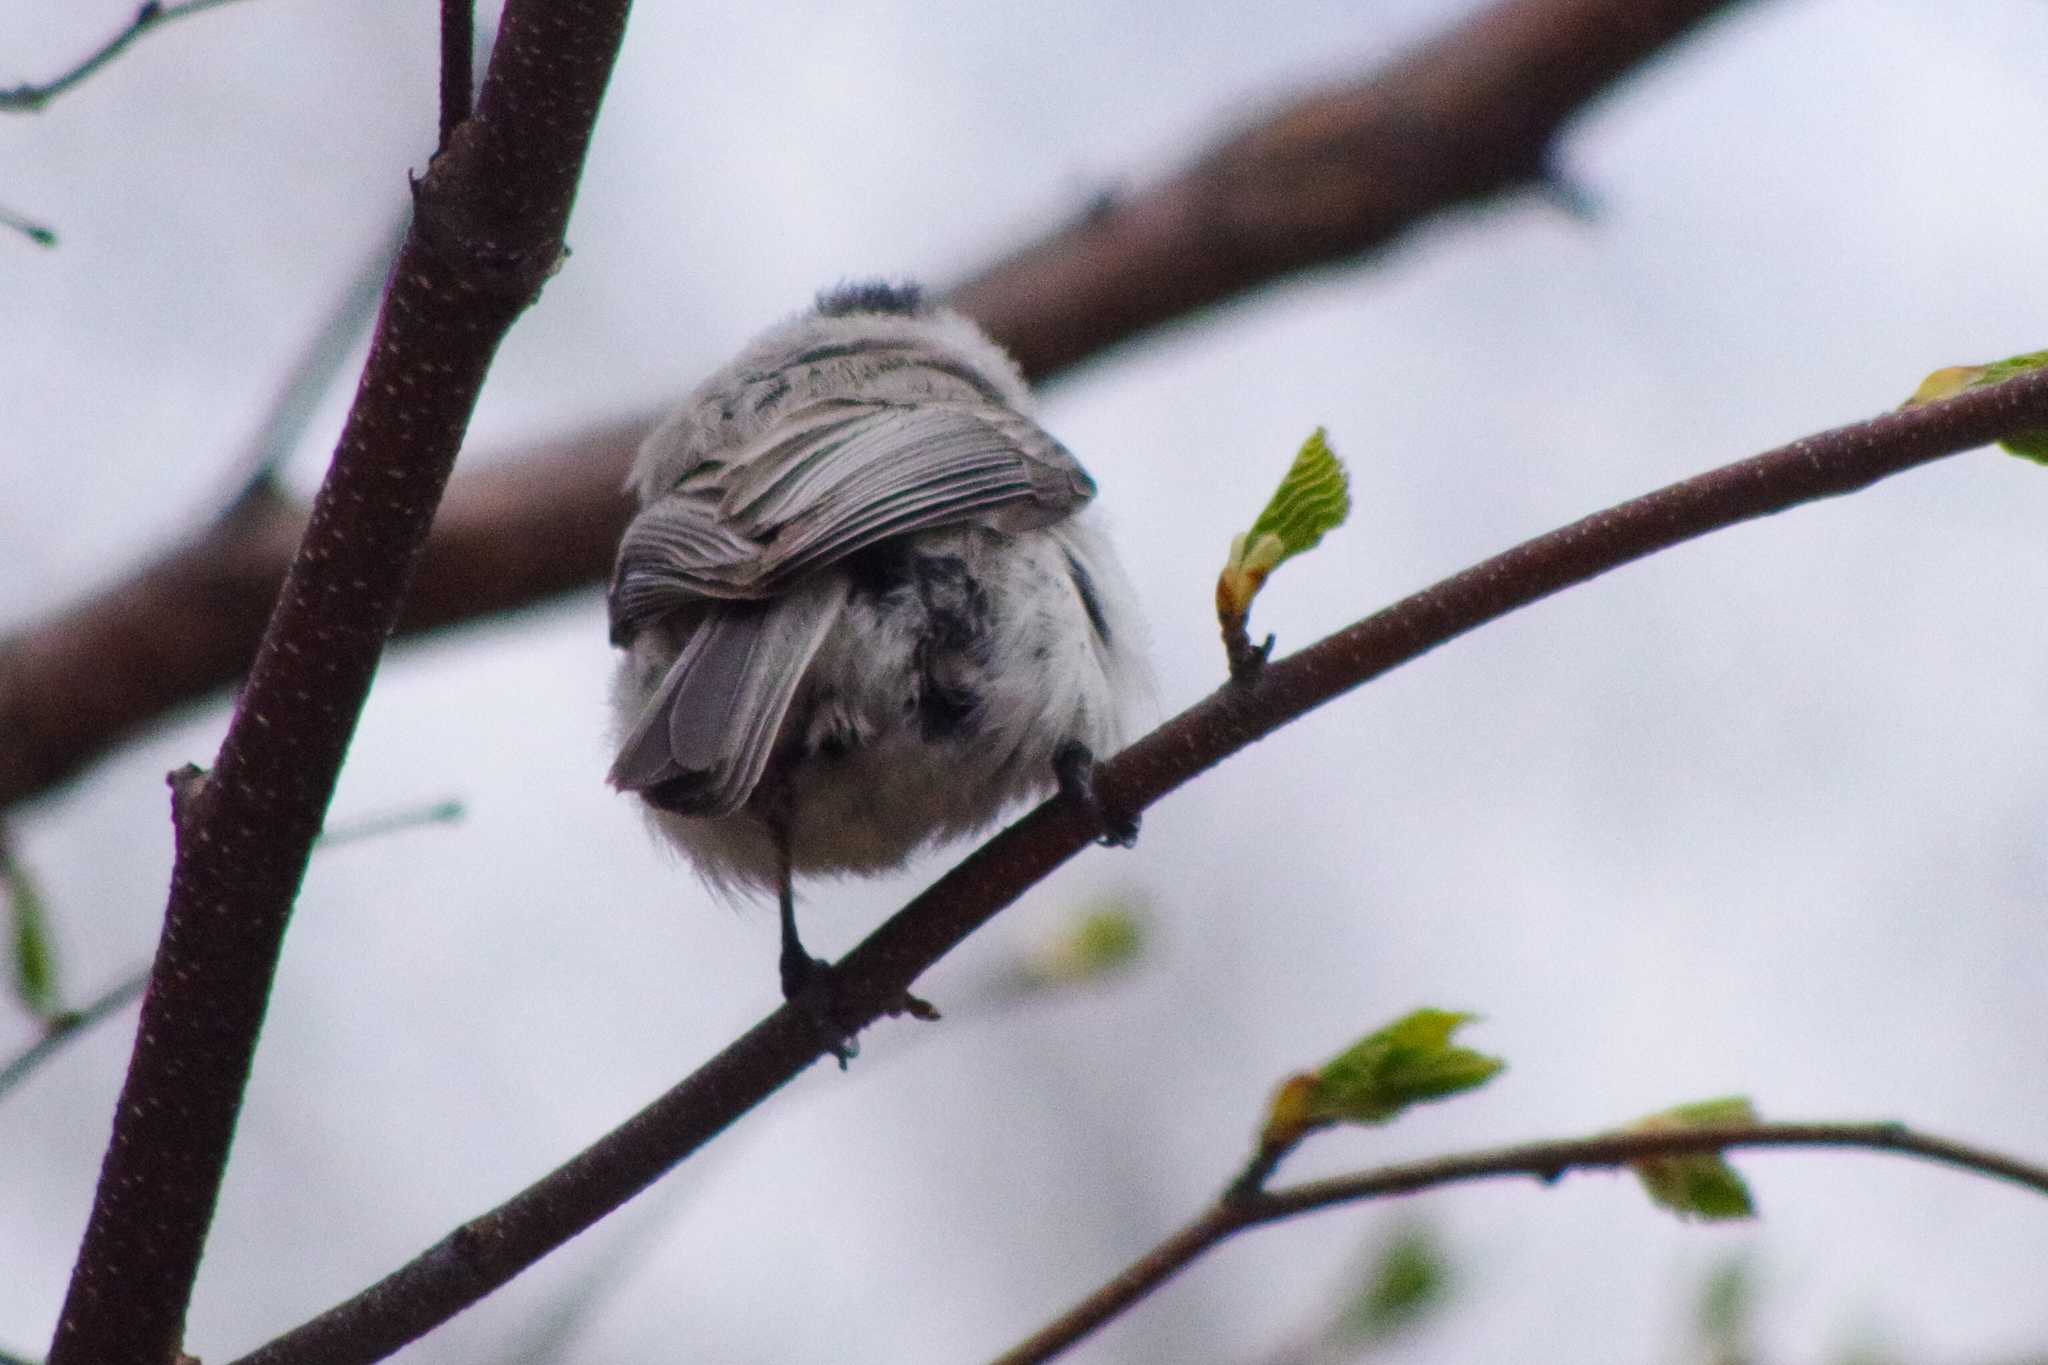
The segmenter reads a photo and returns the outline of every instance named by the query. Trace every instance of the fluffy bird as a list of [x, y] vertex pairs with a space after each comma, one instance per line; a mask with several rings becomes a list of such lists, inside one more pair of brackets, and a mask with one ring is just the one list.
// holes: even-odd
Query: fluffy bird
[[[914, 287], [861, 283], [825, 293], [812, 310], [767, 331], [689, 395], [643, 442], [628, 482], [640, 508], [622, 538], [608, 597], [611, 641], [623, 650], [614, 690], [619, 745], [608, 780], [645, 801], [653, 823], [719, 890], [774, 889], [780, 904], [784, 995], [814, 1003], [825, 965], [802, 949], [793, 912], [795, 874], [873, 874], [898, 867], [921, 846], [981, 830], [1008, 806], [1059, 786], [1092, 803], [1092, 756], [1115, 749], [1145, 679], [1126, 579], [1091, 507], [1095, 484], [1071, 454], [1033, 420], [1031, 397], [1013, 360], [964, 317], [926, 302]], [[1128, 843], [1136, 824], [1112, 822], [1111, 840]]]

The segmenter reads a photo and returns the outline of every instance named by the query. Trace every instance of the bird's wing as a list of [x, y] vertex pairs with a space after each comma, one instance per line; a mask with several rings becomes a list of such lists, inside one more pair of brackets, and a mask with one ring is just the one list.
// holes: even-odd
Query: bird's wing
[[843, 578], [827, 575], [772, 603], [727, 603], [712, 607], [691, 634], [622, 744], [608, 779], [622, 791], [661, 789], [659, 805], [690, 815], [727, 815], [742, 806], [759, 781], [803, 673], [844, 604], [849, 587]]
[[694, 600], [758, 600], [780, 596], [806, 572], [898, 535], [974, 521], [1011, 531], [1046, 525], [1065, 517], [1093, 495], [1093, 483], [1069, 452], [1036, 424], [1000, 405], [965, 402], [902, 404], [830, 398], [786, 415], [750, 447], [696, 466], [680, 485], [639, 512], [622, 541], [611, 597], [614, 638], [629, 638], [639, 625]]

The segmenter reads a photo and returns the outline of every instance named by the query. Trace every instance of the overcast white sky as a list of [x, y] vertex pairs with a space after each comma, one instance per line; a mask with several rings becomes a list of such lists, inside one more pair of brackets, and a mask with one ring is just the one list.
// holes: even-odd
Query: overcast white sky
[[[955, 1361], [993, 1354], [1193, 1213], [1240, 1161], [1271, 1083], [1419, 1003], [1482, 1011], [1472, 1040], [1512, 1062], [1489, 1090], [1379, 1131], [1319, 1138], [1300, 1173], [1611, 1125], [1675, 1101], [1743, 1090], [1776, 1117], [1893, 1117], [2048, 1159], [2047, 474], [1987, 451], [1660, 556], [1452, 645], [1290, 729], [1155, 809], [1135, 853], [1089, 852], [929, 979], [946, 1024], [878, 1028], [849, 1076], [818, 1068], [633, 1209], [406, 1355], [407, 1361]], [[1929, 369], [2048, 345], [2041, 253], [2044, 6], [2036, 0], [1762, 0], [1627, 85], [1570, 132], [1561, 163], [1602, 205], [1591, 225], [1529, 198], [1448, 220], [1362, 265], [1323, 273], [1124, 350], [1047, 393], [1047, 423], [1095, 472], [1149, 616], [1164, 707], [1178, 710], [1219, 680], [1209, 588], [1221, 554], [1305, 432], [1322, 423], [1355, 472], [1352, 524], [1277, 577], [1256, 622], [1292, 648], [1500, 547], [1657, 484], [1898, 403]], [[677, 1078], [774, 1003], [774, 916], [715, 905], [604, 786], [605, 629], [594, 594], [394, 654], [372, 699], [336, 804], [337, 819], [458, 795], [470, 819], [321, 856], [301, 901], [191, 1321], [190, 1350], [224, 1360], [335, 1301], [535, 1177]], [[1374, 64], [1470, 5], [763, 4], [736, 9], [642, 0], [570, 232], [575, 256], [506, 346], [474, 429], [479, 450], [678, 394], [756, 329], [848, 274], [957, 276], [1110, 186], [1158, 175], [1259, 99]], [[0, 628], [62, 603], [190, 526], [316, 321], [396, 213], [433, 137], [431, 5], [255, 0], [162, 31], [43, 116], [0, 124], [0, 202], [58, 227], [58, 251], [0, 239]], [[1076, 1352], [1078, 1361], [1251, 1361], [1316, 1320], [1363, 1246], [1408, 1214], [1435, 1219], [1462, 1271], [1460, 1310], [1410, 1344], [1413, 1360], [1678, 1361], [1701, 1275], [1737, 1251], [1757, 1260], [1767, 1353], [1806, 1362], [1874, 1342], [1917, 1362], [1985, 1362], [2048, 1349], [2048, 1210], [2031, 1197], [1935, 1168], [1857, 1154], [1744, 1159], [1767, 1219], [1739, 1229], [1680, 1226], [1610, 1177], [1463, 1190], [1249, 1235]], [[212, 754], [226, 714], [216, 705], [134, 747], [28, 815], [16, 835], [54, 905], [67, 980], [83, 995], [142, 961], [153, 944], [169, 858], [163, 771]], [[60, 1301], [128, 1046], [128, 1023], [102, 1029], [0, 1108], [0, 1348], [40, 1351]], [[988, 976], [1096, 896], [1147, 898], [1158, 940], [1139, 976], [1068, 1001], [1005, 1011], [976, 1005]], [[0, 19], [1, 84], [53, 71], [133, 6], [16, 3]], [[812, 946], [840, 951], [948, 862], [942, 854], [891, 880], [810, 890]], [[340, 420], [341, 383], [290, 476], [310, 488]]]

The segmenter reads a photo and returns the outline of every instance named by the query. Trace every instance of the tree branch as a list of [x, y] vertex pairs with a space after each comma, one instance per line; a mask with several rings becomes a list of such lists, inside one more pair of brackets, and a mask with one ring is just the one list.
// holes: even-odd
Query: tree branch
[[[1389, 240], [1433, 213], [1544, 176], [1550, 142], [1582, 104], [1734, 0], [1505, 0], [1372, 78], [1308, 96], [1228, 141], [1173, 178], [1026, 248], [961, 285], [947, 300], [976, 318], [1020, 359], [1034, 380], [1044, 380], [1152, 326], [1303, 269], [1347, 259]], [[281, 507], [205, 532], [92, 598], [0, 643], [0, 809], [49, 790], [165, 714], [209, 696], [241, 675], [294, 543], [301, 516]], [[635, 413], [458, 476], [448, 491], [400, 631], [411, 634], [522, 607], [603, 581], [631, 508], [620, 490], [631, 454], [653, 416]]]
[[449, 145], [455, 129], [470, 116], [473, 91], [474, 0], [440, 0], [439, 147], [445, 150]]
[[1774, 1123], [1735, 1128], [1640, 1131], [1532, 1143], [1405, 1164], [1273, 1190], [1226, 1195], [1047, 1326], [995, 1359], [992, 1365], [1034, 1365], [1052, 1359], [1133, 1304], [1205, 1252], [1237, 1232], [1320, 1209], [1484, 1179], [1517, 1176], [1553, 1183], [1570, 1171], [1618, 1168], [1651, 1159], [1765, 1148], [1854, 1148], [1915, 1157], [2011, 1182], [2048, 1196], [2048, 1168], [1892, 1123]]
[[22, 84], [0, 92], [0, 112], [39, 112], [51, 102], [100, 70], [144, 34], [167, 23], [227, 4], [233, 0], [191, 0], [167, 5], [158, 0], [145, 0], [128, 25], [61, 75], [43, 84]]
[[1508, 0], [1483, 11], [1370, 78], [1317, 91], [1218, 145], [1170, 181], [1126, 202], [1111, 202], [957, 287], [951, 302], [972, 317], [1002, 321], [994, 330], [1030, 375], [1062, 371], [1142, 332], [1295, 272], [1353, 258], [1384, 245], [1430, 214], [1523, 187], [1551, 183], [1552, 147], [1564, 122], [1648, 58], [1730, 4], [1722, 0]]
[[[1517, 546], [1269, 665], [1250, 683], [1229, 683], [1096, 769], [1101, 808], [1134, 814], [1289, 721], [1488, 621], [1666, 547], [1811, 500], [1851, 492], [1906, 469], [2019, 431], [2048, 426], [2048, 368], [1952, 398], [1828, 431], [1639, 497]], [[502, 1205], [463, 1225], [420, 1256], [354, 1297], [243, 1358], [237, 1365], [368, 1365], [469, 1306], [645, 1188], [791, 1079], [822, 1054], [816, 1028], [786, 1005], [605, 1137]], [[878, 929], [836, 967], [840, 1017], [856, 1032], [893, 1008], [924, 970], [1104, 831], [1076, 804], [1054, 797], [988, 841]]]
[[50, 1365], [162, 1364], [174, 1359], [294, 898], [385, 641], [392, 628], [498, 341], [561, 261], [563, 229], [625, 22], [628, 0], [511, 0], [474, 118], [415, 185], [415, 217], [396, 265], [359, 391], [212, 772], [172, 774], [176, 853], [164, 926], [93, 1207], [49, 1358]]

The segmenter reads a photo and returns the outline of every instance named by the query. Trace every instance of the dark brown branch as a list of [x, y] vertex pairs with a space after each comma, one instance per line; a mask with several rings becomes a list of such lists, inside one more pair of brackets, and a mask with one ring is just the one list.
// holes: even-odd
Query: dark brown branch
[[952, 302], [973, 317], [1003, 320], [998, 333], [1029, 374], [1061, 371], [1138, 334], [1294, 272], [1353, 258], [1384, 245], [1429, 214], [1519, 188], [1549, 184], [1553, 142], [1567, 119], [1662, 48], [1728, 5], [1724, 0], [1509, 0], [1482, 12], [1369, 79], [1317, 92], [1219, 145], [1174, 179], [1140, 196], [1107, 205], [957, 287]]
[[446, 150], [456, 127], [470, 116], [473, 90], [473, 20], [474, 0], [441, 0], [440, 13], [439, 148]]
[[[1632, 561], [1717, 529], [1867, 486], [1887, 476], [2013, 432], [2048, 425], [2048, 368], [1988, 388], [1833, 430], [1659, 490], [1532, 540], [1395, 604], [1286, 658], [1273, 661], [1250, 683], [1229, 683], [1096, 769], [1103, 808], [1133, 814], [1291, 720], [1486, 622]], [[645, 1188], [819, 1057], [818, 1031], [800, 1014], [786, 1007], [769, 1016], [687, 1079], [551, 1174], [455, 1232], [369, 1289], [243, 1358], [239, 1365], [359, 1365], [380, 1359], [469, 1306]], [[1056, 797], [994, 837], [895, 915], [838, 965], [840, 1018], [859, 1030], [889, 1011], [930, 965], [1104, 831], [1075, 804]]]
[[355, 402], [215, 764], [202, 781], [189, 770], [174, 775], [176, 848], [169, 904], [95, 1201], [49, 1357], [50, 1365], [162, 1364], [175, 1358], [289, 914], [385, 640], [393, 628], [488, 367], [501, 338], [557, 266], [577, 180], [624, 26], [628, 0], [511, 0], [474, 118], [415, 185], [415, 219], [397, 262]]
[[[1149, 327], [1301, 269], [1356, 256], [1442, 209], [1542, 176], [1547, 146], [1577, 107], [1730, 0], [1506, 0], [1375, 78], [1312, 96], [1235, 138], [1180, 175], [1024, 250], [962, 285], [948, 300], [978, 318], [1041, 381]], [[49, 790], [166, 713], [206, 697], [240, 677], [296, 536], [296, 513], [274, 506], [238, 525], [212, 529], [67, 612], [0, 643], [0, 809]], [[518, 468], [494, 460], [450, 487], [401, 630], [409, 633], [488, 616], [603, 581], [630, 506], [619, 492], [632, 450], [653, 416], [638, 413], [527, 452]]]
[[1433, 1159], [1273, 1190], [1225, 1197], [1027, 1340], [996, 1358], [992, 1365], [1034, 1365], [1052, 1359], [1136, 1302], [1208, 1250], [1239, 1231], [1316, 1210], [1489, 1178], [1526, 1177], [1552, 1183], [1570, 1171], [1618, 1168], [1645, 1160], [1746, 1149], [1789, 1148], [1853, 1148], [1915, 1157], [2014, 1183], [2048, 1196], [2048, 1168], [1891, 1123], [1781, 1123], [1736, 1128], [1620, 1133], [1536, 1143]]
[[89, 78], [146, 33], [176, 19], [185, 18], [228, 3], [233, 0], [192, 0], [166, 5], [157, 0], [145, 0], [127, 26], [60, 76], [41, 84], [22, 84], [0, 92], [0, 112], [38, 112], [55, 99]]

